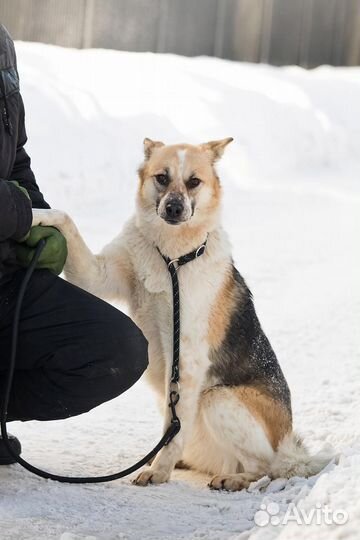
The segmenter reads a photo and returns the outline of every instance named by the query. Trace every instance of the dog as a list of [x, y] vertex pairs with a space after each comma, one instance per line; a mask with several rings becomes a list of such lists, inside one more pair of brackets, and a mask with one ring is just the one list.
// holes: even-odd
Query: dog
[[131, 315], [149, 342], [149, 364], [147, 376], [159, 399], [164, 418], [164, 430], [170, 425], [170, 411], [168, 405], [172, 358], [173, 331], [172, 290], [168, 269], [163, 256], [173, 261], [207, 243], [201, 256], [178, 268], [181, 304], [180, 370], [180, 399], [177, 405], [177, 413], [181, 423], [181, 430], [167, 446], [163, 447], [151, 464], [139, 473], [134, 483], [142, 486], [167, 482], [178, 461], [190, 468], [212, 475], [210, 488], [237, 491], [245, 488], [265, 475], [270, 478], [315, 475], [331, 460], [321, 452], [312, 457], [293, 429], [290, 391], [274, 352], [260, 325], [249, 289], [233, 262], [228, 237], [221, 225], [221, 209], [222, 189], [215, 166], [232, 138], [195, 145], [185, 144], [169, 145], [146, 138], [144, 142], [144, 161], [138, 171], [139, 180], [135, 213], [118, 236], [97, 255], [91, 253], [70, 217], [66, 213], [55, 210], [34, 210], [34, 224], [55, 226], [65, 235], [68, 245], [68, 257], [64, 272], [70, 282], [104, 299], [125, 301], [129, 307]]

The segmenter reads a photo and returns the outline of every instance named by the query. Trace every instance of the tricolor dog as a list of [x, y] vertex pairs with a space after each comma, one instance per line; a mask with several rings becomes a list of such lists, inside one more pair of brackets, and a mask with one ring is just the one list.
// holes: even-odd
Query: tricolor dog
[[178, 269], [181, 303], [180, 368], [180, 399], [177, 405], [177, 413], [181, 422], [181, 430], [171, 442], [160, 451], [150, 466], [141, 471], [134, 482], [139, 485], [156, 484], [168, 481], [175, 466], [180, 461], [190, 468], [213, 475], [209, 487], [216, 489], [241, 490], [264, 475], [271, 478], [314, 475], [331, 459], [323, 454], [310, 455], [297, 435], [293, 432], [290, 391], [274, 352], [257, 318], [251, 294], [243, 278], [234, 266], [228, 237], [221, 225], [221, 185], [215, 166], [232, 138], [196, 145], [182, 144], [168, 145], [148, 139], [144, 141], [145, 159], [139, 170], [139, 180], [135, 213], [118, 236], [97, 256], [90, 252], [69, 216], [57, 210], [34, 211], [34, 224], [53, 225], [59, 228], [67, 238], [69, 254], [65, 270], [69, 281], [104, 299], [126, 301], [132, 317], [149, 341], [149, 365], [147, 376], [159, 399], [167, 429], [170, 419], [168, 401], [173, 339], [172, 292], [170, 276], [162, 255], [173, 260], [195, 250], [206, 242], [205, 253]]

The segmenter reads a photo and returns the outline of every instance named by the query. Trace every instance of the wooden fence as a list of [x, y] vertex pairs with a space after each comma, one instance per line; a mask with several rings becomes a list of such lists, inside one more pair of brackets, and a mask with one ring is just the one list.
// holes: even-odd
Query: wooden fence
[[6, 25], [15, 39], [43, 42], [78, 48], [92, 47], [136, 51], [170, 52], [185, 55], [207, 55], [252, 62], [264, 62], [277, 65], [296, 64], [311, 68], [320, 64], [347, 65], [360, 65], [360, 0], [0, 0], [0, 22]]

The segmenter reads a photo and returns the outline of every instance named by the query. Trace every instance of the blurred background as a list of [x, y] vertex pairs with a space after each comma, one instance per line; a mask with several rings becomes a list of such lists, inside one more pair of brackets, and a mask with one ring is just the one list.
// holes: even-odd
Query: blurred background
[[277, 65], [295, 64], [310, 68], [321, 64], [340, 65], [360, 65], [360, 4], [359, 0], [0, 0], [0, 19], [17, 40], [44, 42], [73, 48], [101, 48], [131, 51], [147, 51], [178, 54], [188, 56], [206, 55], [242, 61], [267, 63]]

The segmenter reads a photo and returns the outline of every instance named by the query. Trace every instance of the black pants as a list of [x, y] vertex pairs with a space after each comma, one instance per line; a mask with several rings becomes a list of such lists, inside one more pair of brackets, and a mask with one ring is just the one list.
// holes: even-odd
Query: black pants
[[[147, 367], [147, 342], [139, 329], [129, 318], [110, 305], [46, 271], [36, 271], [29, 284], [22, 308], [16, 369], [8, 411], [8, 420], [46, 420], [61, 419], [83, 413], [104, 402], [113, 399], [135, 383]], [[20, 271], [15, 274], [10, 283], [0, 286], [0, 399], [10, 354], [12, 321], [17, 292], [24, 273]]]

